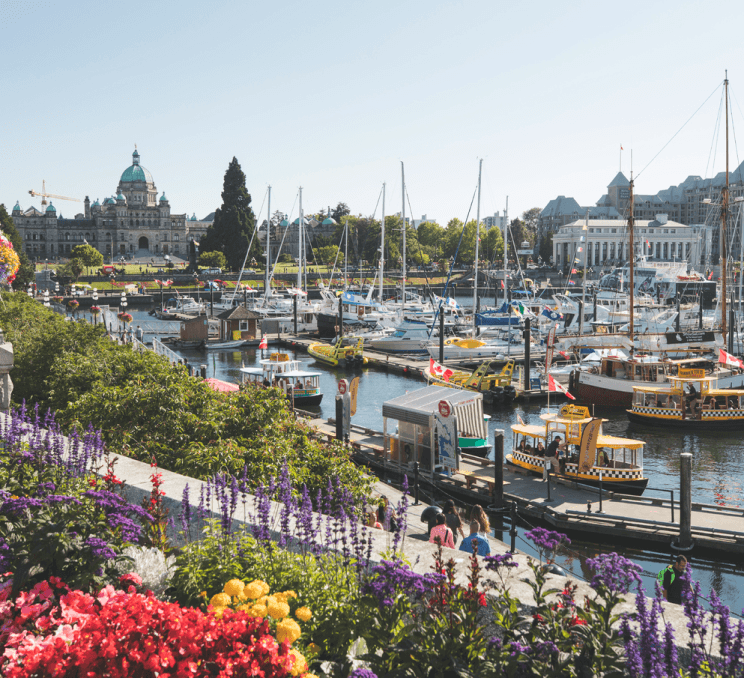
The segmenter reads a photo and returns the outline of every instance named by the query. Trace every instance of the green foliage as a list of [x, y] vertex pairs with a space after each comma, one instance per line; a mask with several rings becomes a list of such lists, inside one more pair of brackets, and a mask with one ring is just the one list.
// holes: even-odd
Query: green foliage
[[287, 457], [292, 478], [298, 487], [305, 483], [313, 492], [326, 485], [328, 478], [336, 476], [356, 495], [367, 494], [370, 481], [350, 460], [348, 451], [338, 444], [326, 445], [311, 436], [310, 428], [295, 419], [283, 394], [274, 389], [249, 388], [233, 394], [214, 392], [198, 377], [189, 377], [184, 367], [172, 366], [163, 358], [147, 351], [141, 353], [109, 341], [102, 326], [70, 322], [22, 294], [3, 293], [0, 308], [0, 322], [7, 340], [14, 343], [15, 366], [11, 374], [15, 384], [13, 399], [56, 411], [58, 420], [64, 427], [101, 428], [105, 442], [123, 453], [149, 463], [154, 455], [160, 466], [202, 479], [223, 470], [239, 475], [247, 463], [251, 484], [266, 480], [269, 475], [278, 476], [282, 458]]
[[13, 289], [22, 289], [31, 282], [35, 281], [34, 266], [30, 261], [24, 250], [22, 239], [11, 217], [8, 213], [4, 204], [0, 203], [0, 230], [12, 243], [14, 249], [18, 255], [20, 260], [20, 267], [13, 284]]
[[224, 271], [227, 266], [227, 259], [223, 253], [219, 251], [206, 252], [206, 251], [199, 254], [199, 265], [211, 268], [219, 268]]
[[72, 258], [79, 260], [84, 267], [95, 268], [102, 266], [104, 262], [103, 255], [95, 248], [88, 244], [83, 244], [74, 247], [71, 252]]
[[81, 260], [73, 257], [65, 264], [58, 267], [58, 274], [63, 277], [68, 277], [77, 280], [84, 270], [84, 266]]
[[288, 253], [284, 253], [280, 254], [279, 259], [278, 258], [279, 263], [293, 263], [294, 261], [292, 256]]
[[[338, 246], [334, 245], [317, 248], [315, 251], [318, 263], [325, 265], [332, 266], [335, 261], [339, 265], [343, 265], [344, 254], [339, 252]], [[338, 256], [338, 260], [336, 260], [337, 254]]]
[[541, 238], [540, 244], [539, 255], [545, 263], [549, 263], [551, 258], [553, 257], [553, 232], [548, 232]]
[[[246, 188], [246, 178], [237, 159], [233, 157], [225, 174], [222, 195], [222, 206], [216, 210], [213, 225], [209, 227], [200, 244], [200, 250], [207, 252], [218, 251], [224, 254], [231, 269], [238, 270], [242, 264], [255, 226], [255, 216], [251, 207], [251, 197]], [[261, 247], [255, 237], [248, 258], [261, 258]]]

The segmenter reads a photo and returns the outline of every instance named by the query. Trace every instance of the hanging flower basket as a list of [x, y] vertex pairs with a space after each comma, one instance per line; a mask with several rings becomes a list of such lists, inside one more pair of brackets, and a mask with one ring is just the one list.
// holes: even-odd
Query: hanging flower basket
[[95, 305], [90, 307], [90, 313], [95, 316], [96, 316], [101, 312], [101, 308]]
[[123, 322], [128, 324], [132, 322], [133, 318], [131, 314], [124, 312], [120, 312], [117, 316], [119, 320]]
[[52, 299], [55, 303], [60, 304], [63, 302], [63, 297], [59, 296], [54, 296]]
[[71, 299], [67, 304], [71, 311], [75, 311], [79, 306], [79, 302], [77, 300]]
[[11, 241], [4, 235], [0, 232], [0, 284], [5, 284], [10, 285], [14, 280], [17, 272], [20, 266], [20, 260], [12, 245]]

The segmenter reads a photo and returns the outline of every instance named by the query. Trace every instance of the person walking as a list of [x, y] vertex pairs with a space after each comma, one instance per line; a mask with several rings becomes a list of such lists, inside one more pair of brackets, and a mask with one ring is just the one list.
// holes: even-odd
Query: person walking
[[469, 553], [476, 553], [481, 556], [490, 556], [490, 546], [488, 540], [483, 537], [479, 534], [479, 525], [478, 521], [474, 520], [470, 524], [470, 535], [463, 539], [459, 550]]
[[682, 584], [683, 586], [682, 576], [687, 566], [687, 560], [685, 556], [679, 554], [673, 564], [669, 566], [659, 574], [661, 581], [664, 598], [669, 602], [682, 605]]
[[452, 532], [453, 536], [453, 548], [457, 544], [458, 538], [458, 530], [461, 537], [465, 537], [462, 525], [462, 521], [453, 500], [449, 499], [445, 504], [445, 515], [446, 523]]
[[136, 332], [136, 337], [139, 342], [142, 342], [144, 333], [141, 327], [138, 324]]
[[546, 449], [543, 477], [543, 481], [547, 481], [548, 464], [552, 464], [554, 471], [560, 469], [559, 458], [558, 456], [559, 452], [565, 450], [565, 443], [562, 443], [562, 436], [556, 435]]
[[437, 538], [443, 546], [454, 549], [455, 547], [452, 531], [446, 524], [445, 514], [441, 513], [436, 516], [436, 526], [432, 528], [429, 540], [430, 543], [437, 543]]

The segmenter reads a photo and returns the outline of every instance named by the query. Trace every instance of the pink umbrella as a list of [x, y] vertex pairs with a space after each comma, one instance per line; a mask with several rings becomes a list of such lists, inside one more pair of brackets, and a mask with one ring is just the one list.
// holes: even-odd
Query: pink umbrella
[[239, 386], [236, 384], [223, 381], [218, 379], [212, 378], [206, 378], [205, 381], [211, 389], [220, 392], [232, 392], [239, 391]]

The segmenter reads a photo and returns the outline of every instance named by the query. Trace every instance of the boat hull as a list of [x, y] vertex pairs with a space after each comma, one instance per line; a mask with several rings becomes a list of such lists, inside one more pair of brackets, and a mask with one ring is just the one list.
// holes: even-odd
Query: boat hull
[[236, 341], [221, 342], [209, 343], [211, 342], [202, 343], [201, 348], [208, 350], [221, 350], [238, 348], [244, 345], [244, 340], [234, 340]]
[[296, 407], [311, 406], [318, 406], [322, 403], [323, 396], [322, 392], [317, 394], [302, 396], [294, 396], [294, 403]]
[[[620, 478], [613, 478], [610, 474], [619, 472], [614, 469], [603, 469], [602, 489], [610, 491], [638, 496], [642, 495], [648, 485], [648, 478], [642, 477]], [[523, 455], [517, 455], [510, 453], [505, 456], [508, 465], [525, 470], [536, 476], [542, 476], [544, 460]], [[579, 483], [598, 488], [599, 483], [598, 471], [593, 466], [592, 473], [571, 473], [570, 469], [575, 468], [575, 464], [567, 464], [568, 473], [559, 473], [551, 468], [551, 475], [563, 480]]]
[[575, 394], [579, 401], [603, 407], [629, 409], [632, 403], [632, 389], [628, 391], [617, 389], [603, 387], [598, 385], [582, 383], [579, 377], [578, 387], [574, 389]]
[[719, 411], [703, 412], [702, 419], [690, 418], [683, 419], [678, 416], [667, 416], [655, 414], [638, 412], [628, 409], [627, 413], [628, 419], [634, 423], [657, 427], [661, 426], [679, 428], [698, 431], [721, 431], [744, 430], [744, 412], [738, 412], [738, 416], [724, 417], [727, 411]]

